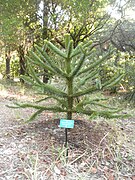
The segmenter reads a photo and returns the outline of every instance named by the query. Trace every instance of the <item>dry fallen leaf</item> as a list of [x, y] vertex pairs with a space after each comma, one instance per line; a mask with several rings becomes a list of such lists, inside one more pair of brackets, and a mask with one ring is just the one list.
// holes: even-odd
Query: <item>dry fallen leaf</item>
[[64, 176], [68, 175], [67, 174], [65, 170], [63, 168], [61, 171], [61, 175]]
[[59, 175], [61, 172], [56, 165], [55, 167], [54, 165], [54, 169], [55, 173]]
[[109, 180], [114, 180], [114, 175], [110, 173], [108, 177]]
[[97, 172], [97, 168], [92, 167], [90, 171], [92, 173], [96, 174]]
[[115, 180], [114, 175], [113, 174], [109, 172], [105, 172], [105, 174], [108, 180]]

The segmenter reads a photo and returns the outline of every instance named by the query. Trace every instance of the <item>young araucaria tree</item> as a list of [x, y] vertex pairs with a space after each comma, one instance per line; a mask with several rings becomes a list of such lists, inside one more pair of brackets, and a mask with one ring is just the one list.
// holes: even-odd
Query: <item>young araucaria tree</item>
[[[65, 49], [60, 49], [50, 42], [46, 41], [44, 48], [37, 46], [35, 48], [35, 52], [31, 51], [27, 57], [27, 62], [28, 72], [29, 76], [23, 76], [24, 81], [25, 81], [33, 86], [37, 86], [38, 88], [44, 89], [43, 98], [37, 102], [33, 103], [23, 104], [16, 104], [16, 107], [25, 108], [33, 108], [37, 111], [30, 117], [29, 121], [32, 121], [39, 114], [46, 110], [56, 112], [65, 112], [67, 117], [64, 118], [71, 121], [73, 113], [79, 113], [88, 115], [92, 116], [93, 115], [103, 116], [108, 118], [122, 116], [118, 114], [118, 108], [109, 108], [105, 103], [105, 99], [101, 98], [94, 98], [93, 94], [107, 87], [107, 88], [112, 86], [118, 83], [122, 78], [124, 74], [119, 74], [108, 81], [102, 84], [100, 80], [99, 72], [99, 68], [101, 64], [109, 59], [112, 54], [110, 51], [102, 57], [100, 53], [94, 50], [94, 46], [91, 42], [83, 43], [79, 45], [75, 48], [73, 48], [73, 41], [71, 40], [69, 35], [65, 35]], [[47, 84], [43, 83], [40, 77], [38, 76], [37, 69], [40, 69], [41, 73], [44, 72], [44, 69], [53, 77], [57, 78], [59, 80], [59, 84], [52, 84], [54, 83]], [[55, 103], [48, 105], [44, 104], [43, 101], [48, 101], [48, 99], [52, 99]], [[66, 139], [65, 140], [65, 145], [67, 148], [67, 129], [65, 128]], [[68, 156], [68, 149], [67, 154]]]
[[[94, 45], [90, 42], [80, 44], [75, 48], [73, 48], [73, 41], [71, 40], [69, 35], [65, 35], [65, 49], [60, 49], [50, 42], [46, 41], [45, 42], [44, 48], [37, 46], [34, 48], [37, 50], [29, 52], [29, 56], [27, 56], [27, 62], [28, 72], [29, 76], [23, 76], [24, 81], [25, 81], [33, 86], [44, 89], [44, 98], [37, 102], [33, 103], [20, 104], [16, 103], [17, 107], [26, 108], [33, 108], [37, 110], [31, 117], [28, 121], [32, 121], [39, 114], [46, 110], [56, 112], [65, 112], [67, 115], [66, 119], [71, 120], [73, 113], [79, 113], [89, 115], [97, 115], [107, 117], [109, 118], [119, 116], [117, 108], [109, 108], [104, 102], [105, 99], [99, 98], [92, 98], [94, 93], [99, 91], [102, 89], [110, 87], [116, 84], [123, 78], [123, 74], [119, 74], [103, 84], [101, 83], [99, 75], [99, 67], [103, 62], [108, 60], [111, 57], [112, 53], [111, 51], [108, 52], [103, 56], [94, 49]], [[37, 68], [44, 71], [45, 68], [50, 75], [60, 80], [58, 85], [52, 83], [48, 84], [43, 83], [38, 74], [36, 70]], [[53, 99], [55, 103], [52, 105], [43, 105], [42, 101], [46, 101], [49, 99]], [[96, 106], [101, 107], [97, 110]]]

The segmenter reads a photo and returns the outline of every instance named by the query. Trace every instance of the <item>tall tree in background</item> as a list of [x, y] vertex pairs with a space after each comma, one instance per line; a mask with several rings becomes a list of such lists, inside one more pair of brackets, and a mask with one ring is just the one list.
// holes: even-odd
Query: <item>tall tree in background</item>
[[60, 16], [58, 15], [55, 20], [57, 29], [53, 32], [52, 33], [55, 38], [56, 42], [64, 46], [62, 42], [62, 38], [63, 34], [68, 33], [69, 33], [72, 38], [74, 43], [74, 47], [75, 47], [81, 42], [90, 38], [91, 38], [95, 39], [97, 34], [101, 33], [102, 32], [104, 27], [108, 21], [110, 17], [107, 13], [105, 8], [109, 2], [106, 0], [98, 1], [100, 0], [93, 1], [83, 0], [79, 1], [75, 0], [74, 1], [70, 1], [64, 0], [66, 1], [59, 2], [58, 6], [56, 6], [55, 10], [57, 16], [57, 10], [57, 9], [61, 9]]
[[[10, 69], [11, 53], [13, 51], [16, 49], [17, 41], [17, 36], [16, 32], [18, 27], [20, 23], [18, 19], [13, 13], [11, 14], [12, 7], [13, 5], [9, 3], [1, 2], [1, 6], [0, 20], [0, 25], [1, 23], [0, 30], [1, 34], [2, 48], [4, 49], [5, 53], [5, 65], [6, 69], [5, 70], [5, 74], [7, 79], [10, 79]], [[16, 8], [14, 8], [15, 10], [16, 13]]]
[[[49, 0], [45, 0], [41, 1], [43, 2], [43, 17], [42, 22], [43, 24], [42, 27], [43, 25], [42, 30], [42, 37], [43, 41], [48, 38], [48, 27], [49, 13]], [[48, 75], [48, 70], [46, 69], [44, 69], [43, 80], [44, 83], [48, 83], [49, 78]]]
[[[36, 17], [37, 10], [35, 6], [35, 2], [37, 1], [31, 1], [27, 2], [23, 0], [15, 1], [16, 0], [12, 0], [7, 2], [3, 1], [1, 3], [1, 35], [3, 43], [3, 47], [9, 48], [11, 52], [15, 50], [18, 52], [19, 59], [20, 65], [20, 74], [25, 74], [25, 55], [30, 45], [32, 45], [35, 40], [35, 36], [36, 37], [38, 32], [37, 29], [39, 29]], [[10, 62], [9, 61], [5, 61], [9, 63], [5, 65], [7, 66], [5, 67], [11, 67], [9, 66]]]
[[10, 50], [8, 47], [8, 50], [5, 50], [5, 54], [6, 66], [6, 78], [7, 80], [10, 79], [10, 63], [11, 59]]

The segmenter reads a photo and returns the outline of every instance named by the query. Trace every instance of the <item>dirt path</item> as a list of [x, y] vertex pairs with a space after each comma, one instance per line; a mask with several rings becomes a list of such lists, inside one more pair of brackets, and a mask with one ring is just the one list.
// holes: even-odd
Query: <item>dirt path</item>
[[17, 172], [19, 167], [17, 166], [20, 164], [20, 160], [18, 156], [19, 151], [22, 147], [21, 148], [21, 143], [14, 133], [15, 129], [18, 129], [20, 125], [19, 124], [16, 120], [14, 112], [14, 110], [8, 108], [4, 105], [11, 104], [11, 102], [7, 100], [1, 98], [0, 105], [0, 170], [0, 180], [13, 179], [19, 178], [18, 177]]
[[[49, 124], [48, 120], [52, 118], [51, 116], [47, 115], [46, 118], [46, 123], [42, 122], [43, 117], [41, 116], [41, 123], [25, 124], [20, 120], [23, 118], [28, 117], [32, 110], [19, 110], [9, 109], [6, 105], [12, 104], [12, 101], [1, 97], [0, 100], [0, 180], [23, 180], [27, 179], [34, 180], [46, 180], [44, 179], [53, 180], [68, 180], [72, 179], [77, 180], [81, 178], [84, 180], [103, 180], [107, 179], [110, 180], [125, 179], [130, 180], [128, 179], [134, 180], [135, 176], [133, 170], [134, 167], [135, 153], [134, 149], [135, 145], [135, 122], [132, 118], [129, 122], [129, 120], [121, 120], [119, 124], [120, 127], [123, 132], [128, 134], [128, 144], [123, 144], [121, 150], [122, 148], [123, 157], [120, 158], [126, 158], [121, 162], [126, 164], [121, 172], [119, 169], [120, 175], [118, 179], [115, 175], [114, 176], [116, 167], [111, 164], [110, 159], [105, 163], [103, 157], [100, 157], [100, 161], [104, 161], [102, 163], [95, 159], [95, 158], [99, 157], [99, 152], [103, 152], [106, 141], [103, 140], [102, 151], [93, 150], [91, 145], [96, 146], [101, 142], [100, 138], [98, 143], [98, 137], [103, 135], [102, 140], [105, 136], [103, 131], [107, 131], [110, 127], [107, 127], [101, 131], [97, 137], [97, 144], [95, 144], [94, 138], [96, 138], [97, 131], [92, 131], [93, 127], [93, 123], [87, 128], [88, 124], [81, 124], [77, 125], [78, 131], [71, 131], [72, 135], [69, 139], [70, 141], [71, 150], [69, 152], [69, 158], [70, 162], [73, 162], [75, 160], [75, 163], [69, 163], [66, 167], [63, 159], [63, 168], [58, 159], [52, 162], [52, 156], [58, 155], [62, 151], [58, 152], [59, 150], [54, 148], [59, 144], [62, 145], [64, 137], [64, 130], [57, 127], [57, 122]], [[74, 157], [76, 154], [81, 157], [82, 155], [82, 161], [81, 159], [79, 167]], [[99, 163], [99, 169], [92, 164], [93, 162]], [[83, 152], [86, 152], [86, 149], [94, 155], [92, 155], [85, 153], [83, 156]], [[88, 132], [85, 137], [83, 136], [86, 132], [87, 130]], [[86, 169], [89, 169], [89, 173], [86, 173]], [[127, 158], [131, 158], [131, 160], [127, 161]], [[86, 166], [91, 165], [91, 169]], [[114, 159], [113, 158], [113, 162], [118, 160]], [[128, 148], [128, 152], [124, 150]], [[129, 168], [129, 170], [125, 170], [125, 168]], [[78, 128], [81, 126], [81, 129]], [[62, 156], [59, 158], [62, 159]], [[93, 135], [93, 139], [91, 138]]]

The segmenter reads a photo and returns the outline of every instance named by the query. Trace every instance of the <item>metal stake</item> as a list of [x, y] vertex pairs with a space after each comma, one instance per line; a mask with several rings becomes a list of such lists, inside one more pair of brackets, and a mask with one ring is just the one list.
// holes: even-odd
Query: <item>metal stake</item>
[[65, 142], [66, 154], [66, 163], [68, 159], [68, 143], [67, 130], [69, 129], [65, 128]]

